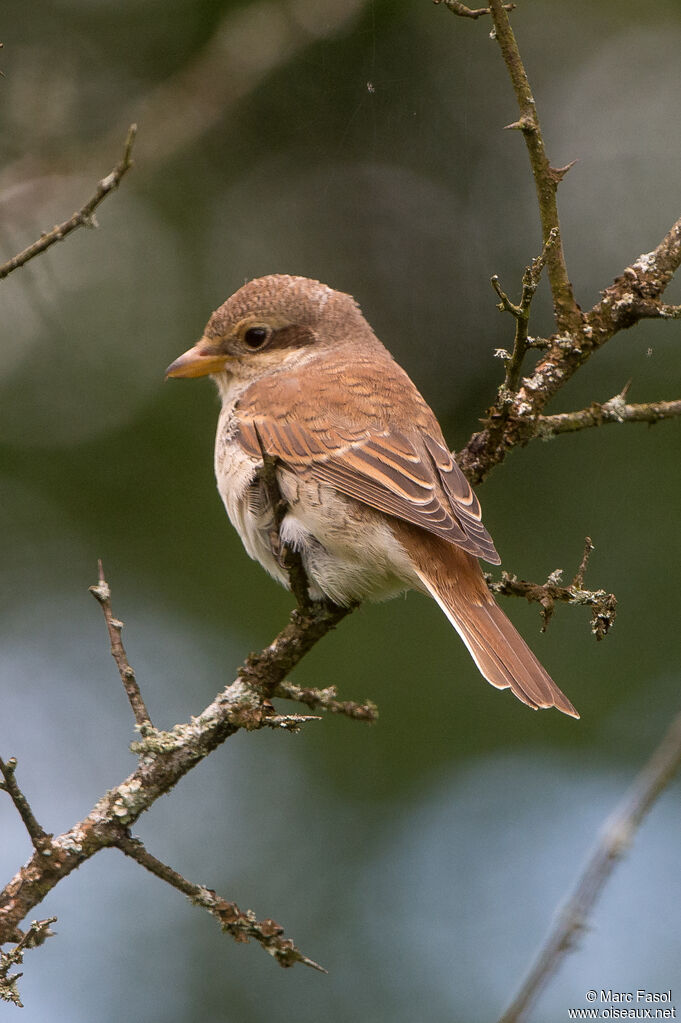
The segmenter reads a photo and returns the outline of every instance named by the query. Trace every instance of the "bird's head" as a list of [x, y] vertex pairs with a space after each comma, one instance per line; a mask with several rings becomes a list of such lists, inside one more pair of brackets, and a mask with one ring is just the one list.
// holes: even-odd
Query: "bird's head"
[[283, 275], [272, 275], [249, 281], [212, 314], [199, 341], [170, 365], [166, 371], [166, 377], [194, 377], [223, 374], [250, 378], [272, 371], [314, 345], [317, 350], [372, 333], [354, 298], [308, 278]]

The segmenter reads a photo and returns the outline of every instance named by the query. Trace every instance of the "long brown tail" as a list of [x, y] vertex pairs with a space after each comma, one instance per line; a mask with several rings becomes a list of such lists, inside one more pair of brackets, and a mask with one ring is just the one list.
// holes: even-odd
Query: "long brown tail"
[[516, 697], [533, 709], [554, 707], [572, 717], [579, 718], [578, 712], [554, 682], [497, 604], [487, 588], [477, 558], [442, 540], [411, 529], [407, 546], [416, 572], [424, 587], [436, 600], [462, 638], [483, 676], [498, 689], [510, 688]]

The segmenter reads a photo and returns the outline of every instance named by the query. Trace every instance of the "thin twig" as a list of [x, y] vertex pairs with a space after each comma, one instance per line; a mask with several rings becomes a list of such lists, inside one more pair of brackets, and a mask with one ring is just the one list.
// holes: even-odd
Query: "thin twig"
[[557, 603], [589, 607], [591, 611], [591, 631], [597, 640], [602, 640], [613, 626], [616, 616], [617, 600], [615, 595], [602, 589], [593, 591], [585, 589], [573, 583], [567, 586], [560, 585], [561, 571], [557, 570], [549, 575], [546, 583], [540, 584], [519, 579], [514, 575], [503, 570], [501, 580], [493, 580], [489, 573], [484, 573], [489, 590], [499, 596], [517, 596], [540, 604], [543, 621], [542, 633], [547, 629]]
[[581, 313], [575, 300], [566, 265], [562, 242], [556, 197], [557, 185], [566, 172], [567, 168], [555, 169], [551, 167], [545, 148], [535, 102], [529, 81], [505, 7], [501, 0], [490, 0], [490, 6], [496, 37], [514, 89], [520, 112], [520, 119], [507, 127], [521, 129], [526, 143], [537, 194], [544, 245], [548, 241], [552, 231], [556, 232], [555, 244], [551, 246], [547, 259], [548, 273], [553, 299], [556, 322], [560, 330], [579, 327], [581, 320]]
[[584, 577], [587, 569], [591, 554], [596, 549], [591, 538], [587, 536], [585, 539], [585, 545], [584, 550], [580, 564], [571, 584], [573, 588], [582, 590], [584, 583]]
[[521, 376], [523, 362], [528, 350], [537, 346], [528, 338], [528, 329], [532, 302], [540, 282], [542, 270], [546, 264], [551, 248], [556, 244], [559, 236], [556, 228], [552, 228], [539, 256], [533, 259], [523, 272], [521, 299], [518, 305], [514, 304], [502, 289], [497, 274], [491, 278], [491, 284], [500, 300], [498, 308], [511, 314], [516, 322], [513, 350], [511, 354], [502, 349], [497, 351], [497, 355], [503, 356], [506, 362], [505, 378], [499, 389], [496, 403], [488, 410], [487, 421], [491, 445], [498, 444], [502, 439], [505, 427], [511, 412]]
[[335, 714], [340, 714], [356, 720], [366, 721], [372, 723], [378, 719], [378, 709], [372, 701], [361, 703], [353, 701], [338, 701], [337, 696], [337, 688], [333, 686], [322, 689], [302, 687], [288, 681], [282, 681], [273, 692], [274, 697], [291, 699], [305, 704], [312, 709], [322, 709]]
[[89, 590], [101, 606], [105, 618], [111, 645], [111, 653], [117, 665], [122, 682], [136, 721], [137, 726], [142, 729], [152, 725], [151, 720], [139, 688], [134, 671], [128, 661], [126, 652], [121, 639], [121, 632], [125, 623], [114, 617], [111, 605], [111, 592], [104, 576], [101, 558], [98, 562], [98, 583], [90, 587]]
[[91, 199], [67, 221], [42, 234], [40, 238], [25, 249], [0, 266], [0, 279], [4, 278], [55, 243], [62, 240], [79, 227], [96, 227], [95, 211], [108, 194], [118, 187], [122, 178], [133, 165], [131, 154], [137, 128], [135, 124], [129, 127], [122, 158], [110, 173], [98, 183], [97, 189]]
[[0, 787], [8, 793], [24, 824], [34, 847], [39, 852], [43, 852], [49, 844], [51, 838], [38, 823], [26, 798], [20, 789], [16, 781], [15, 773], [17, 762], [16, 758], [12, 757], [6, 763], [0, 758], [0, 771], [4, 780]]
[[[436, 4], [442, 3], [454, 14], [463, 17], [476, 20], [485, 15], [489, 15], [491, 11], [489, 7], [474, 9], [469, 8], [459, 0], [432, 0]], [[505, 11], [510, 12], [516, 9], [516, 3], [507, 3], [503, 5]]]
[[621, 395], [617, 395], [603, 403], [593, 402], [589, 408], [576, 411], [537, 417], [538, 435], [544, 439], [548, 439], [559, 434], [575, 432], [584, 429], [615, 423], [628, 423], [632, 422], [653, 424], [665, 419], [681, 417], [681, 399], [667, 401], [632, 404], [626, 403]]
[[191, 902], [205, 909], [219, 921], [222, 931], [230, 934], [238, 942], [248, 942], [250, 938], [258, 941], [281, 966], [289, 967], [298, 962], [324, 973], [328, 972], [324, 968], [301, 952], [290, 939], [283, 937], [284, 929], [270, 918], [259, 922], [252, 911], [242, 912], [235, 903], [226, 901], [212, 890], [189, 881], [176, 871], [149, 853], [140, 840], [125, 833], [115, 842], [119, 849], [153, 874], [187, 896]]
[[22, 963], [25, 951], [39, 946], [54, 933], [50, 929], [50, 925], [56, 921], [57, 917], [51, 917], [43, 920], [32, 922], [29, 928], [19, 939], [15, 947], [8, 951], [0, 950], [0, 1000], [7, 1001], [19, 1007], [23, 1007], [16, 985], [23, 973], [10, 974], [9, 970], [14, 966]]
[[639, 774], [621, 804], [605, 824], [595, 848], [591, 854], [572, 894], [559, 912], [555, 923], [514, 1000], [501, 1017], [498, 1023], [519, 1023], [524, 1019], [540, 992], [555, 973], [565, 957], [575, 946], [576, 939], [585, 929], [589, 915], [618, 862], [629, 848], [642, 821], [659, 796], [681, 768], [681, 713], [674, 720], [650, 759]]

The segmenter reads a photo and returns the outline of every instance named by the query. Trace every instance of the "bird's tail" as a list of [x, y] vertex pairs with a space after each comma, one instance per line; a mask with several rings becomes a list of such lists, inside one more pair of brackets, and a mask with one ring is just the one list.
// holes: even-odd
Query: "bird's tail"
[[578, 719], [579, 713], [554, 682], [490, 594], [477, 559], [445, 541], [428, 537], [425, 545], [418, 544], [421, 554], [410, 544], [412, 564], [423, 586], [438, 603], [463, 640], [482, 674], [492, 685], [499, 689], [510, 688], [516, 697], [533, 709], [554, 707], [566, 714]]

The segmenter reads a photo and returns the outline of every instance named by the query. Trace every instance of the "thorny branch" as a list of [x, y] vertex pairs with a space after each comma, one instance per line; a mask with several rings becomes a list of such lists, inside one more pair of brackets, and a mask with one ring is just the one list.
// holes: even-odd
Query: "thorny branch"
[[607, 422], [643, 421], [650, 422], [679, 415], [679, 401], [655, 402], [640, 406], [625, 406], [615, 398], [605, 405], [602, 417], [596, 411], [591, 420], [586, 411], [546, 417], [544, 410], [549, 402], [591, 356], [618, 332], [645, 318], [673, 319], [678, 317], [677, 307], [663, 305], [661, 296], [681, 262], [681, 217], [653, 252], [640, 256], [603, 294], [603, 298], [585, 316], [578, 332], [554, 334], [542, 344], [548, 350], [531, 373], [520, 380], [517, 391], [489, 409], [483, 429], [473, 435], [456, 459], [472, 484], [480, 483], [496, 465], [500, 464], [512, 448], [525, 445], [532, 439]]
[[[590, 418], [586, 412], [561, 414], [560, 418], [545, 416], [546, 406], [584, 363], [620, 330], [627, 329], [643, 319], [675, 320], [681, 316], [681, 306], [666, 305], [661, 298], [681, 262], [681, 217], [652, 252], [640, 255], [602, 294], [601, 300], [585, 313], [577, 306], [569, 279], [561, 240], [556, 193], [558, 185], [571, 165], [561, 168], [552, 167], [546, 153], [535, 101], [506, 9], [500, 0], [491, 0], [490, 7], [495, 33], [517, 99], [520, 117], [509, 127], [522, 131], [536, 187], [548, 277], [553, 299], [556, 333], [541, 342], [530, 341], [527, 332], [532, 295], [523, 290], [526, 301], [515, 307], [493, 279], [502, 307], [516, 317], [516, 339], [497, 401], [488, 411], [483, 429], [474, 434], [456, 458], [470, 482], [478, 485], [512, 448], [525, 445], [532, 439], [606, 422], [653, 421], [678, 415], [678, 401], [657, 402], [644, 406], [628, 406], [620, 417], [615, 407]], [[523, 359], [530, 348], [547, 349], [530, 375], [522, 376]], [[521, 322], [526, 344], [518, 343]], [[456, 14], [458, 5], [447, 4]], [[524, 285], [531, 268], [525, 270]]]
[[505, 380], [501, 388], [500, 399], [507, 403], [509, 398], [516, 394], [523, 361], [528, 349], [531, 345], [528, 338], [528, 329], [531, 305], [540, 282], [541, 274], [552, 246], [557, 242], [559, 236], [557, 228], [552, 228], [541, 252], [524, 271], [522, 282], [522, 291], [520, 305], [513, 304], [501, 288], [498, 276], [494, 275], [491, 279], [492, 286], [500, 298], [499, 309], [510, 312], [516, 320], [516, 327], [513, 350], [507, 361]]
[[681, 714], [676, 716], [667, 732], [649, 760], [635, 780], [621, 804], [606, 823], [572, 893], [559, 912], [554, 925], [513, 1002], [500, 1018], [499, 1023], [521, 1023], [541, 991], [557, 970], [565, 957], [574, 947], [577, 939], [585, 930], [590, 913], [618, 862], [628, 850], [643, 819], [662, 792], [681, 768]]
[[17, 269], [23, 266], [31, 259], [47, 250], [50, 246], [63, 239], [79, 227], [98, 227], [95, 215], [96, 209], [109, 194], [118, 187], [123, 177], [133, 165], [131, 155], [137, 129], [134, 123], [129, 129], [122, 158], [110, 173], [98, 183], [95, 193], [87, 203], [69, 219], [48, 232], [43, 233], [41, 237], [21, 252], [0, 266], [0, 279], [4, 278]]
[[561, 237], [556, 194], [558, 185], [570, 167], [557, 169], [551, 166], [546, 152], [534, 98], [507, 12], [500, 0], [489, 0], [497, 40], [513, 86], [520, 113], [520, 118], [507, 128], [521, 130], [527, 148], [535, 185], [542, 228], [542, 238], [545, 246], [553, 232], [555, 238], [547, 254], [547, 268], [553, 299], [555, 317], [559, 330], [575, 329], [581, 321], [581, 314], [576, 302], [568, 275]]

